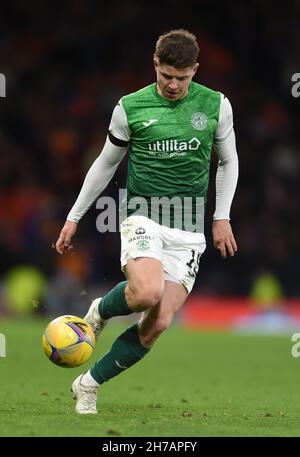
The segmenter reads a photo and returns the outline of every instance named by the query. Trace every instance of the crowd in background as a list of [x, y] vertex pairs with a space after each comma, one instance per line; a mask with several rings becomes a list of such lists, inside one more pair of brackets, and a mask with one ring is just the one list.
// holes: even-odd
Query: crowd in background
[[[155, 81], [152, 59], [156, 39], [163, 32], [183, 26], [196, 34], [200, 46], [199, 68], [194, 80], [224, 93], [232, 103], [240, 166], [239, 182], [231, 214], [231, 221], [240, 251], [234, 258], [223, 260], [212, 245], [211, 226], [214, 207], [214, 178], [217, 164], [216, 155], [212, 156], [211, 178], [206, 220], [207, 249], [202, 258], [195, 289], [202, 294], [248, 295], [256, 278], [266, 270], [277, 278], [286, 297], [300, 297], [299, 259], [300, 255], [299, 229], [300, 209], [299, 184], [300, 161], [299, 120], [300, 99], [291, 97], [291, 74], [300, 72], [299, 29], [300, 4], [296, 0], [273, 8], [272, 1], [233, 2], [199, 1], [177, 2], [167, 0], [152, 8], [137, 0], [128, 0], [113, 3], [78, 0], [55, 3], [48, 0], [38, 2], [17, 0], [1, 6], [0, 25], [0, 72], [6, 76], [6, 98], [0, 98], [0, 281], [2, 291], [11, 272], [18, 265], [32, 266], [40, 272], [47, 284], [43, 299], [44, 306], [51, 308], [63, 303], [72, 303], [73, 310], [94, 295], [106, 290], [123, 278], [119, 262], [120, 242], [118, 233], [99, 234], [96, 228], [97, 209], [93, 206], [80, 223], [74, 242], [74, 250], [65, 256], [60, 256], [52, 249], [66, 217], [77, 196], [88, 168], [100, 152], [105, 140], [112, 111], [120, 97]], [[128, 161], [124, 159], [105, 193], [118, 199], [118, 189], [125, 186]], [[0, 293], [2, 305], [6, 294]]]

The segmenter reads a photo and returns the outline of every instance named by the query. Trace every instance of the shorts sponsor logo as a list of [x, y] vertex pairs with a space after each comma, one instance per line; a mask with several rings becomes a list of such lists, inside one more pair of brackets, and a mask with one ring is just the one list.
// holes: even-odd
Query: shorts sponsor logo
[[138, 235], [138, 236], [131, 238], [130, 238], [128, 242], [130, 243], [135, 241], [142, 240], [154, 240], [154, 237], [153, 236], [143, 235]]
[[191, 117], [191, 123], [193, 128], [199, 131], [201, 131], [205, 129], [207, 127], [208, 123], [208, 118], [206, 114], [201, 112], [195, 112], [197, 113], [193, 113]]

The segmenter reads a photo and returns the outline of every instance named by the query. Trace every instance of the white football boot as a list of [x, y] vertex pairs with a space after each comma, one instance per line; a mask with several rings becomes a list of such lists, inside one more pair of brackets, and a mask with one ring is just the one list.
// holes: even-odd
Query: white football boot
[[82, 378], [85, 373], [77, 377], [74, 381], [72, 385], [71, 390], [73, 398], [77, 400], [75, 409], [78, 414], [97, 414], [97, 410], [96, 405], [97, 401], [97, 397], [99, 386], [87, 386], [82, 384]]
[[98, 309], [99, 304], [102, 298], [101, 297], [94, 300], [93, 300], [91, 304], [87, 313], [83, 319], [87, 321], [91, 326], [93, 330], [95, 335], [95, 339], [97, 340], [100, 334], [104, 328], [107, 323], [107, 320], [104, 320], [100, 315]]

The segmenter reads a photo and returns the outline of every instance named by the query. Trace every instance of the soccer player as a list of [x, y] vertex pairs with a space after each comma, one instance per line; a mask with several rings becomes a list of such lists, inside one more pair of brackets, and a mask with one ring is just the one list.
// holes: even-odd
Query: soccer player
[[124, 201], [125, 215], [120, 225], [121, 241], [121, 265], [127, 280], [120, 283], [104, 296], [93, 301], [85, 317], [92, 326], [97, 338], [110, 317], [125, 315], [135, 312], [142, 312], [139, 322], [132, 325], [115, 340], [110, 350], [88, 371], [76, 378], [72, 385], [73, 396], [77, 399], [76, 410], [79, 414], [96, 414], [97, 393], [101, 385], [141, 360], [150, 350], [156, 340], [169, 326], [175, 314], [184, 303], [193, 286], [198, 269], [199, 260], [206, 247], [203, 226], [205, 200], [208, 186], [211, 151], [214, 144], [219, 159], [216, 180], [216, 206], [213, 218], [212, 232], [214, 245], [223, 257], [235, 255], [237, 247], [231, 227], [229, 215], [238, 177], [238, 163], [233, 126], [232, 108], [228, 99], [222, 94], [192, 81], [198, 67], [197, 59], [199, 51], [195, 35], [185, 30], [171, 30], [158, 38], [154, 55], [154, 64], [157, 82], [121, 98], [113, 112], [106, 141], [101, 153], [92, 165], [86, 176], [81, 190], [56, 243], [56, 249], [61, 254], [71, 247], [71, 240], [76, 231], [78, 222], [111, 180], [119, 164], [128, 150], [129, 156], [126, 197]]

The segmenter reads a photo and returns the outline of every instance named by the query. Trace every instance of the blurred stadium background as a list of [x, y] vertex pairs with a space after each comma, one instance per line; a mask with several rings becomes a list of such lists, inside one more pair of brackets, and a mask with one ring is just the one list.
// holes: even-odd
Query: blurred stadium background
[[[181, 2], [166, 1], [148, 6], [137, 0], [108, 3], [80, 0], [59, 2], [14, 0], [1, 5], [0, 26], [0, 72], [6, 76], [6, 98], [0, 98], [0, 312], [4, 316], [27, 309], [37, 315], [82, 314], [90, 300], [108, 289], [123, 278], [119, 264], [119, 233], [99, 234], [96, 229], [97, 210], [94, 205], [81, 222], [74, 242], [75, 250], [64, 258], [57, 255], [53, 247], [68, 212], [76, 198], [87, 170], [100, 151], [105, 139], [112, 110], [119, 97], [154, 81], [152, 55], [157, 35], [174, 28], [185, 27], [196, 33], [200, 47], [200, 68], [194, 80], [226, 94], [232, 102], [240, 163], [240, 179], [232, 210], [232, 222], [239, 248], [237, 256], [224, 262], [211, 244], [211, 220], [214, 204], [214, 178], [216, 158], [212, 159], [212, 175], [206, 229], [208, 247], [201, 261], [200, 270], [191, 299], [182, 315], [186, 323], [195, 321], [223, 327], [255, 314], [259, 307], [287, 313], [297, 326], [300, 313], [299, 242], [300, 201], [299, 194], [299, 100], [291, 95], [291, 75], [300, 71], [299, 47], [300, 37], [299, 25], [300, 3], [295, 0], [288, 4], [263, 1], [224, 3], [210, 0]], [[124, 160], [105, 193], [118, 199], [118, 189], [125, 186], [127, 160]]]

